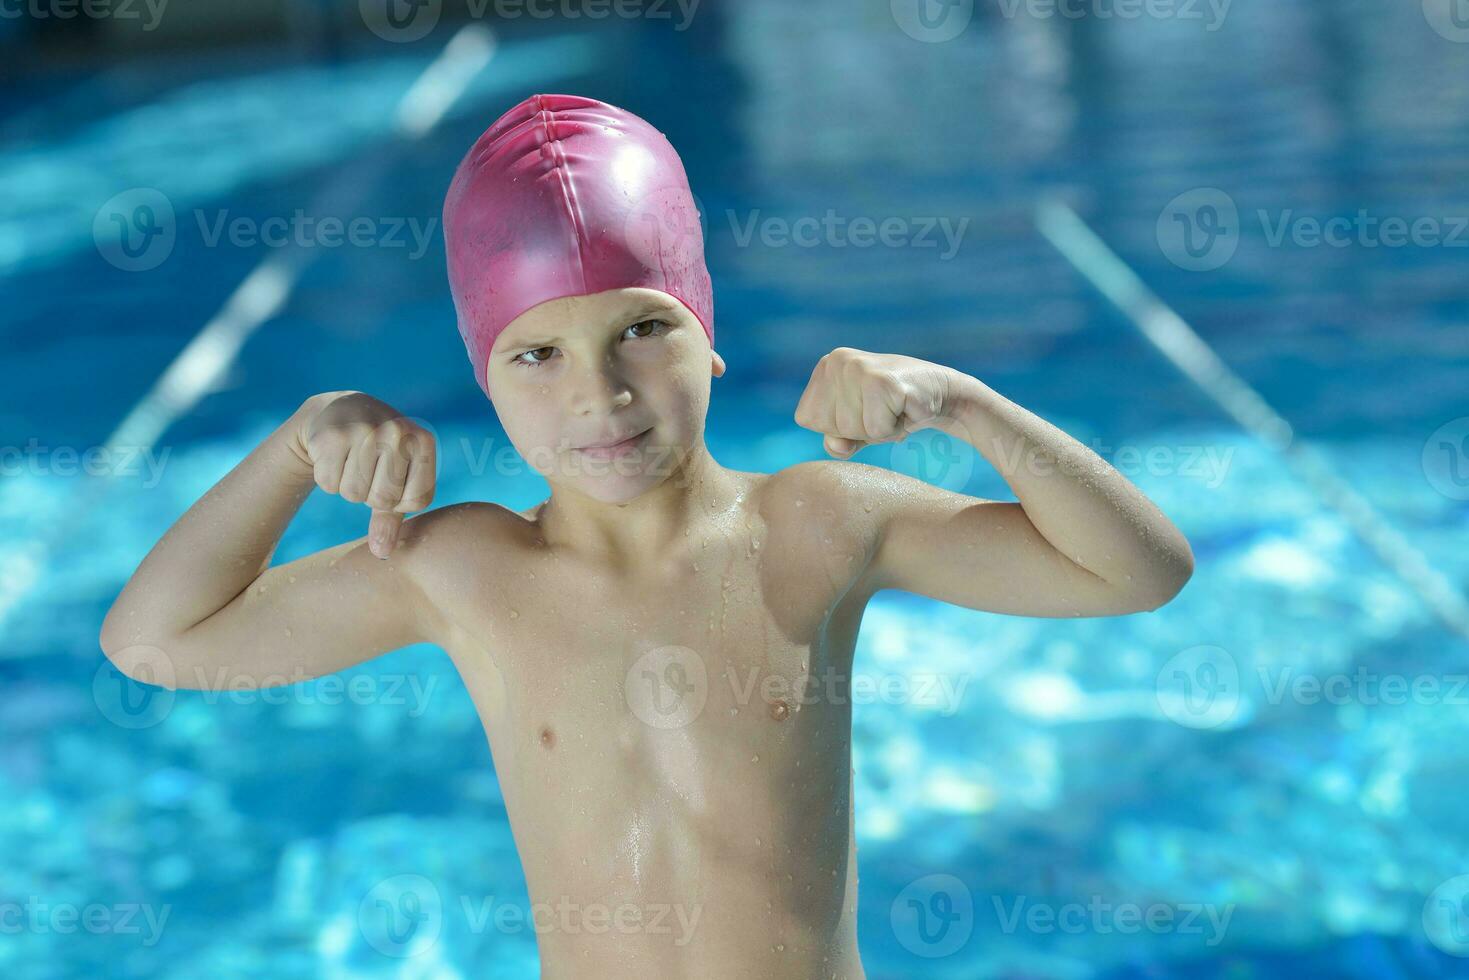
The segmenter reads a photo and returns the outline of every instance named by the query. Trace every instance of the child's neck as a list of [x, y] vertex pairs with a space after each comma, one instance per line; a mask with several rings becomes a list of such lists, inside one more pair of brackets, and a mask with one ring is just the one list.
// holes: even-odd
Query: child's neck
[[690, 538], [721, 519], [744, 493], [746, 485], [736, 473], [719, 465], [701, 444], [686, 461], [655, 486], [629, 501], [618, 503], [603, 502], [573, 489], [552, 485], [552, 496], [538, 507], [534, 516], [548, 545], [596, 557], [620, 567], [667, 558], [685, 548]]

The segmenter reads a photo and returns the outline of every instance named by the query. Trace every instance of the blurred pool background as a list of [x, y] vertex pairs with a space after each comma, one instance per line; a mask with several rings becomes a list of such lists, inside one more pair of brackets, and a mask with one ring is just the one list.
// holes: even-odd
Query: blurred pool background
[[[457, 159], [498, 113], [536, 90], [593, 95], [649, 118], [680, 150], [704, 210], [725, 377], [715, 381], [707, 441], [725, 466], [770, 472], [823, 454], [790, 414], [816, 360], [836, 345], [900, 352], [960, 367], [1093, 447], [1149, 494], [1191, 539], [1198, 571], [1179, 598], [1153, 614], [1070, 622], [1000, 617], [886, 591], [868, 609], [856, 669], [893, 684], [854, 711], [861, 947], [870, 978], [1469, 977], [1469, 665], [1461, 611], [1469, 559], [1469, 11], [1461, 0], [1092, 0], [1048, 5], [1040, 0], [734, 0], [608, 8], [569, 2], [545, 19], [514, 5], [304, 3], [115, 5], [68, 19], [62, 0], [32, 0], [0, 17], [0, 357], [0, 974], [12, 978], [520, 978], [538, 975], [531, 931], [480, 924], [458, 900], [522, 907], [528, 902], [482, 732], [452, 666], [438, 648], [410, 647], [330, 680], [257, 694], [172, 693], [123, 682], [100, 655], [96, 632], [123, 582], [170, 523], [313, 391], [362, 388], [435, 427], [444, 464], [436, 505], [481, 498], [523, 508], [546, 491], [514, 461], [459, 345], [444, 270], [438, 209]], [[1291, 428], [1290, 450], [1235, 420], [1219, 397], [1168, 357], [1037, 230], [1041, 203], [1064, 202]], [[978, 496], [1013, 498], [982, 457], [927, 435], [858, 456]], [[444, 901], [409, 955], [369, 927], [372, 900], [402, 875], [424, 876]], [[316, 493], [285, 536], [277, 562], [365, 533], [359, 508]], [[334, 239], [315, 221], [364, 219], [363, 245]]]

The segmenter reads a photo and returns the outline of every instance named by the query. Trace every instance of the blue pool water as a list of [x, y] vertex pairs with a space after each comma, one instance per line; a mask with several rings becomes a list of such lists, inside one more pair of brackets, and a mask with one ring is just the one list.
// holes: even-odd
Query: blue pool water
[[[444, 915], [439, 940], [411, 959], [383, 955], [359, 924], [363, 895], [409, 869], [440, 889], [524, 906], [526, 894], [482, 733], [456, 674], [437, 648], [406, 648], [347, 676], [416, 675], [426, 687], [351, 703], [324, 681], [278, 700], [121, 688], [95, 642], [103, 614], [133, 568], [172, 521], [312, 391], [359, 387], [432, 424], [445, 448], [437, 504], [483, 498], [522, 508], [545, 495], [541, 480], [474, 464], [506, 444], [459, 346], [437, 235], [423, 248], [315, 248], [281, 311], [251, 336], [222, 380], [119, 479], [67, 474], [56, 449], [99, 447], [270, 249], [213, 244], [195, 219], [284, 217], [329, 193], [361, 195], [353, 213], [422, 226], [436, 219], [453, 165], [490, 119], [530, 91], [575, 91], [626, 106], [657, 124], [681, 152], [705, 212], [725, 375], [715, 383], [707, 440], [725, 466], [769, 472], [820, 455], [820, 441], [790, 417], [815, 360], [837, 345], [904, 352], [961, 368], [1087, 443], [1131, 477], [1190, 537], [1198, 570], [1179, 598], [1154, 614], [1068, 622], [993, 616], [890, 591], [875, 598], [862, 627], [857, 670], [881, 678], [962, 680], [962, 698], [879, 697], [854, 709], [861, 946], [871, 978], [1469, 977], [1469, 827], [1462, 800], [1469, 769], [1469, 646], [1282, 456], [1246, 431], [1111, 308], [1035, 229], [1037, 202], [1062, 198], [1461, 596], [1469, 579], [1469, 345], [1469, 230], [1469, 63], [1446, 4], [1238, 0], [1219, 25], [1178, 18], [1006, 16], [1012, 3], [981, 4], [958, 37], [934, 43], [903, 32], [887, 2], [709, 3], [683, 32], [649, 20], [514, 28], [437, 128], [414, 142], [393, 136], [391, 110], [453, 31], [448, 23], [418, 45], [363, 45], [332, 64], [274, 48], [44, 78], [0, 92], [0, 267], [6, 396], [0, 404], [0, 446], [13, 448], [0, 490], [0, 904], [49, 907], [0, 917], [0, 972], [6, 977], [533, 978], [534, 937]], [[174, 250], [156, 269], [129, 272], [103, 260], [92, 233], [99, 207], [128, 187], [157, 188], [179, 214]], [[798, 245], [741, 230], [835, 214], [837, 219], [969, 220], [959, 246]], [[858, 456], [977, 496], [1010, 497], [993, 468], [972, 452], [925, 437]], [[1234, 255], [1216, 269], [1191, 271], [1170, 209], [1203, 189], [1223, 193], [1239, 212]], [[1321, 246], [1277, 226], [1358, 214], [1438, 227], [1440, 244]], [[364, 533], [360, 509], [316, 494], [279, 548], [280, 562]], [[1222, 667], [1239, 671], [1227, 719], [1189, 712], [1169, 678], [1206, 682]], [[53, 911], [95, 906], [112, 916], [110, 928], [71, 927]], [[1337, 697], [1277, 686], [1338, 678]], [[1386, 678], [1419, 685], [1417, 697], [1387, 697]]]

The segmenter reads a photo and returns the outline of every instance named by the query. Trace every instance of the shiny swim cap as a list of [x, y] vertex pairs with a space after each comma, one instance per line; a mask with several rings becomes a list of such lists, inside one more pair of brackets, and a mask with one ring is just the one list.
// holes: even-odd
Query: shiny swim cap
[[533, 95], [501, 116], [479, 138], [459, 164], [445, 197], [443, 219], [449, 279], [460, 331], [477, 380], [488, 396], [486, 361], [497, 336], [518, 315], [544, 301], [626, 287], [654, 288], [674, 296], [698, 318], [713, 344], [712, 285], [704, 260], [700, 220], [681, 160], [664, 135], [640, 117], [609, 104], [575, 95]]

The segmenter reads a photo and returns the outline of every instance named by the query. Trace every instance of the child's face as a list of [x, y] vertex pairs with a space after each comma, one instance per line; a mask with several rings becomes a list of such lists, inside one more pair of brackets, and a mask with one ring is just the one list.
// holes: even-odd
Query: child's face
[[[626, 503], [676, 473], [695, 449], [701, 450], [712, 375], [721, 376], [725, 367], [696, 317], [671, 295], [649, 288], [623, 288], [584, 296], [566, 297], [539, 304], [513, 320], [496, 339], [488, 359], [487, 374], [492, 403], [513, 445], [536, 471], [554, 485], [569, 486], [605, 503]], [[600, 445], [628, 436], [638, 437], [630, 444], [598, 449]]]

